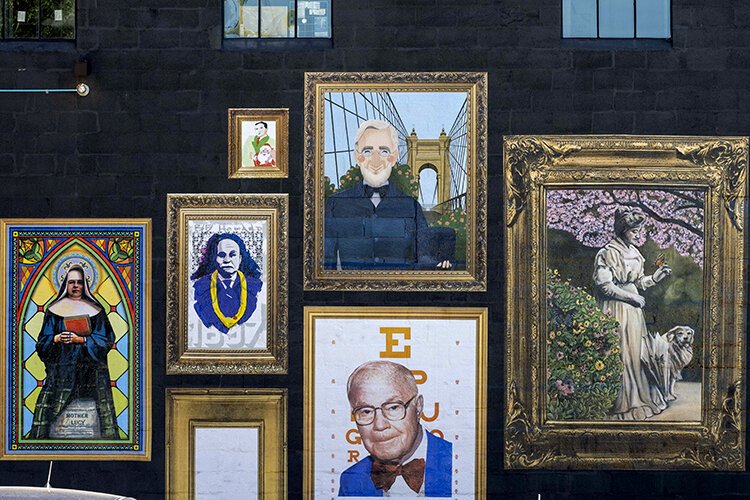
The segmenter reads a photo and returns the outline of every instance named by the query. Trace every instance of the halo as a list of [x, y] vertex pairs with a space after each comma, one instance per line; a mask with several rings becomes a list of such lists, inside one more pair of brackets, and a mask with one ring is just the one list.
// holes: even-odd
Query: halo
[[67, 256], [59, 261], [55, 266], [53, 275], [57, 282], [58, 286], [62, 286], [66, 275], [72, 266], [78, 265], [83, 268], [89, 290], [94, 290], [99, 278], [98, 272], [96, 266], [91, 258], [79, 253], [75, 253]]

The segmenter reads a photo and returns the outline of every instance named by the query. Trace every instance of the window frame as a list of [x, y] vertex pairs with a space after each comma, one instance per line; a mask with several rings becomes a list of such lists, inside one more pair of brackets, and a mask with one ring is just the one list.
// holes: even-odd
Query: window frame
[[595, 0], [596, 4], [596, 37], [565, 36], [564, 27], [565, 0], [561, 0], [560, 3], [560, 31], [562, 40], [581, 41], [604, 41], [617, 43], [618, 41], [631, 44], [635, 42], [672, 42], [673, 36], [674, 21], [673, 10], [674, 2], [669, 0], [669, 37], [638, 37], [638, 13], [637, 4], [638, 0], [632, 0], [633, 10], [633, 37], [602, 37], [600, 34], [600, 4], [601, 0]]
[[[294, 36], [261, 36], [261, 25], [262, 19], [261, 12], [263, 0], [257, 0], [258, 18], [258, 35], [254, 37], [241, 36], [227, 37], [224, 29], [226, 25], [226, 10], [224, 7], [224, 1], [221, 2], [222, 16], [222, 42], [225, 46], [227, 43], [244, 45], [250, 42], [251, 45], [255, 43], [279, 43], [280, 40], [286, 43], [300, 41], [330, 41], [333, 37], [333, 0], [320, 0], [328, 3], [328, 37], [317, 37], [299, 36], [298, 22], [299, 2], [309, 0], [288, 0], [294, 2]], [[239, 5], [243, 0], [237, 0]], [[241, 17], [241, 10], [239, 14]]]
[[36, 37], [16, 37], [10, 36], [10, 23], [14, 21], [10, 11], [13, 2], [10, 0], [0, 0], [0, 43], [4, 44], [11, 43], [44, 43], [48, 42], [53, 43], [74, 43], [77, 41], [78, 29], [78, 0], [72, 0], [73, 4], [72, 9], [73, 15], [72, 24], [73, 32], [71, 37], [48, 37], [42, 36], [42, 0], [34, 0], [37, 8], [36, 33]]

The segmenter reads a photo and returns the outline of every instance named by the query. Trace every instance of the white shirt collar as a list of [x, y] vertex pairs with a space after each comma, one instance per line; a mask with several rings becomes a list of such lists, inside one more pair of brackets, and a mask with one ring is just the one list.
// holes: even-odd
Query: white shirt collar
[[[406, 483], [402, 476], [397, 476], [395, 481], [389, 490], [383, 492], [385, 497], [424, 497], [425, 486], [424, 481], [424, 477], [419, 493], [415, 493]], [[427, 445], [427, 430], [423, 428], [422, 433], [422, 440], [413, 454], [404, 462], [407, 463], [417, 459], [424, 459], [426, 465]]]

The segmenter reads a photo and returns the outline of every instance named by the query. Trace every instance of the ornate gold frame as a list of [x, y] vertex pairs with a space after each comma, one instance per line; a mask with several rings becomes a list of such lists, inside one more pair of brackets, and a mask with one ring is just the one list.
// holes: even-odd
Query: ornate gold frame
[[[288, 178], [289, 116], [289, 108], [229, 108], [228, 113], [228, 175], [229, 179], [246, 178]], [[242, 165], [242, 155], [241, 124], [245, 121], [262, 121], [271, 119], [277, 123], [276, 144], [276, 167], [247, 167]]]
[[165, 423], [167, 431], [165, 448], [166, 460], [166, 499], [194, 499], [195, 427], [251, 427], [259, 429], [259, 499], [287, 499], [287, 471], [286, 467], [287, 453], [287, 389], [181, 389], [167, 388], [166, 393], [166, 416]]
[[[504, 137], [506, 250], [506, 304], [506, 380], [505, 467], [512, 469], [536, 468], [557, 469], [686, 469], [745, 470], [745, 271], [744, 224], [749, 139], [741, 137], [529, 136]], [[701, 362], [704, 367], [701, 422], [548, 421], [546, 417], [545, 382], [546, 344], [546, 297], [545, 291], [546, 245], [546, 189], [565, 187], [653, 187], [694, 188], [706, 191], [703, 329], [705, 336]]]
[[445, 319], [473, 319], [477, 321], [476, 354], [476, 394], [475, 398], [476, 412], [475, 475], [475, 499], [486, 499], [486, 468], [487, 368], [488, 309], [484, 308], [394, 307], [371, 307], [364, 309], [330, 306], [304, 307], [304, 391], [303, 498], [312, 500], [315, 496], [315, 465], [314, 461], [315, 449], [314, 435], [315, 425], [314, 415], [315, 401], [315, 321], [320, 318], [343, 318], [366, 319], [372, 318]]
[[[168, 244], [167, 265], [167, 354], [167, 374], [287, 374], [288, 262], [288, 195], [284, 194], [168, 194], [167, 199], [167, 240]], [[187, 226], [189, 220], [212, 220], [267, 220], [269, 229], [268, 252], [268, 293], [268, 325], [267, 330], [268, 350], [213, 350], [187, 349], [187, 316], [189, 285], [187, 258]]]
[[[304, 119], [305, 140], [304, 245], [304, 290], [345, 290], [360, 291], [371, 290], [416, 291], [486, 291], [487, 273], [486, 241], [487, 227], [487, 73], [306, 73]], [[324, 210], [324, 93], [329, 91], [374, 92], [431, 92], [460, 91], [469, 93], [468, 119], [467, 202], [467, 265], [464, 271], [323, 270]]]
[[[141, 371], [144, 384], [144, 389], [141, 400], [131, 403], [143, 407], [144, 424], [143, 434], [144, 449], [140, 450], [140, 454], [88, 453], [54, 454], [55, 445], [50, 445], [50, 451], [42, 452], [26, 453], [22, 455], [4, 454], [7, 433], [5, 427], [5, 411], [0, 417], [0, 421], [3, 425], [0, 440], [0, 460], [73, 460], [151, 461], [152, 443], [152, 393], [151, 360], [152, 290], [151, 286], [152, 272], [152, 219], [35, 219], [25, 218], [23, 219], [0, 219], [0, 256], [0, 274], [7, 279], [9, 275], [6, 262], [7, 242], [4, 236], [8, 225], [59, 226], [110, 226], [114, 225], [125, 226], [130, 224], [145, 227], [144, 233], [143, 278], [143, 294], [142, 311], [144, 328], [142, 333], [143, 351]], [[0, 289], [0, 303], [3, 307], [2, 320], [0, 327], [0, 352], [4, 361], [8, 353], [6, 319], [9, 298], [4, 284]], [[4, 366], [0, 371], [0, 402], [5, 405], [9, 381]]]

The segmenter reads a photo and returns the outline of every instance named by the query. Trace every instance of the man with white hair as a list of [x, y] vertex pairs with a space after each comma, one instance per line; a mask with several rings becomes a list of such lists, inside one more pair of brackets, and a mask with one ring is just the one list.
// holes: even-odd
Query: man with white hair
[[354, 160], [361, 170], [362, 180], [355, 186], [331, 196], [326, 203], [324, 220], [325, 232], [325, 248], [324, 265], [325, 269], [450, 269], [455, 243], [455, 234], [451, 228], [429, 228], [420, 204], [413, 197], [403, 193], [388, 181], [399, 157], [398, 138], [395, 128], [386, 122], [379, 120], [366, 120], [359, 126], [355, 139]]
[[453, 444], [425, 430], [420, 423], [424, 404], [423, 396], [419, 394], [414, 376], [406, 366], [389, 361], [379, 360], [364, 363], [355, 369], [348, 379], [347, 394], [352, 410], [352, 414], [364, 447], [371, 454], [347, 469], [341, 474], [339, 496], [451, 497]]

